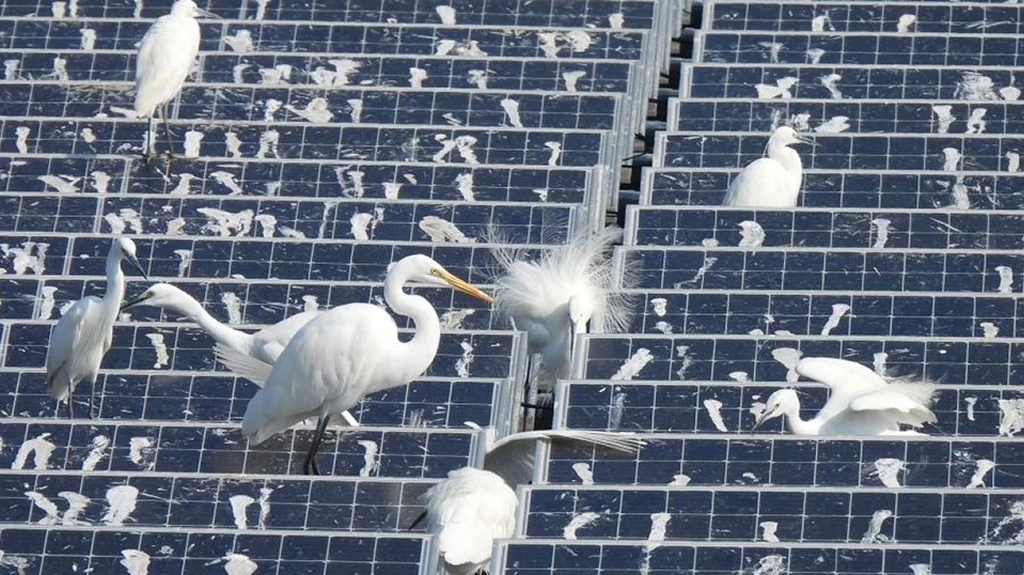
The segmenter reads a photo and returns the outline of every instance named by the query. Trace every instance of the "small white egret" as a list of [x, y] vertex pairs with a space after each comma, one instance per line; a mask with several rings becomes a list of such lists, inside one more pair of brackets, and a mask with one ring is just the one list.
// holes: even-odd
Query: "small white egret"
[[[538, 388], [551, 390], [556, 379], [567, 376], [571, 363], [576, 336], [582, 333], [613, 333], [623, 330], [629, 323], [632, 312], [630, 299], [614, 285], [616, 279], [610, 263], [610, 246], [622, 238], [622, 229], [609, 227], [597, 232], [584, 231], [572, 237], [567, 244], [546, 250], [537, 261], [525, 261], [522, 251], [496, 247], [491, 250], [505, 273], [494, 281], [495, 310], [510, 320], [515, 329], [527, 332], [528, 353], [541, 355], [541, 364], [545, 377], [538, 378]], [[623, 269], [619, 287], [628, 287], [632, 282], [632, 274]], [[489, 241], [496, 244], [504, 243], [492, 228]]]
[[435, 357], [440, 339], [440, 322], [431, 304], [421, 296], [404, 293], [403, 286], [409, 282], [449, 287], [490, 303], [492, 298], [467, 282], [453, 275], [432, 259], [424, 255], [410, 255], [397, 262], [388, 273], [384, 285], [385, 300], [394, 312], [411, 318], [416, 326], [415, 335], [407, 342], [399, 341], [397, 326], [392, 316], [376, 305], [364, 303], [350, 303], [323, 312], [300, 329], [290, 341], [272, 368], [262, 389], [249, 401], [241, 429], [250, 442], [257, 444], [305, 419], [318, 417], [317, 428], [303, 466], [305, 474], [319, 474], [315, 457], [331, 416], [351, 408], [365, 395], [406, 384], [425, 372]]
[[153, 118], [156, 109], [160, 110], [168, 146], [168, 156], [173, 158], [173, 148], [167, 120], [169, 102], [177, 96], [190, 72], [200, 46], [200, 28], [195, 18], [199, 16], [217, 17], [210, 13], [198, 8], [193, 0], [176, 0], [172, 6], [170, 14], [160, 17], [155, 21], [142, 38], [136, 62], [135, 93], [134, 109], [138, 118], [149, 118], [147, 145], [143, 155], [148, 161], [155, 152]]
[[800, 360], [794, 368], [798, 374], [826, 385], [831, 389], [830, 398], [814, 418], [806, 421], [800, 418], [800, 402], [794, 389], [779, 389], [768, 398], [766, 408], [755, 424], [754, 430], [766, 421], [785, 414], [790, 431], [797, 435], [851, 435], [855, 436], [917, 434], [916, 432], [899, 430], [901, 423], [915, 427], [938, 421], [930, 408], [937, 387], [933, 383], [886, 379], [863, 365], [842, 359], [809, 357]]
[[412, 523], [411, 530], [426, 516], [428, 523], [427, 531], [437, 537], [437, 549], [445, 569], [452, 575], [469, 575], [483, 568], [491, 557], [494, 540], [512, 537], [515, 527], [515, 516], [518, 500], [515, 490], [516, 486], [531, 482], [533, 475], [533, 457], [537, 440], [589, 442], [600, 447], [632, 454], [638, 452], [645, 442], [631, 434], [599, 431], [555, 430], [535, 431], [512, 434], [492, 444], [494, 429], [488, 427], [486, 436], [489, 444], [482, 469], [467, 467], [454, 470], [424, 494], [425, 511]]
[[136, 256], [136, 247], [133, 241], [125, 236], [113, 239], [106, 261], [106, 291], [102, 299], [95, 296], [84, 297], [69, 308], [57, 322], [51, 334], [45, 363], [50, 394], [58, 400], [67, 399], [69, 417], [74, 418], [72, 393], [76, 385], [83, 380], [90, 380], [89, 417], [93, 418], [93, 412], [96, 380], [102, 360], [112, 343], [113, 325], [118, 315], [120, 303], [125, 291], [125, 277], [121, 269], [121, 262], [126, 259], [146, 278], [145, 273]]
[[796, 207], [802, 182], [802, 163], [799, 154], [787, 146], [799, 143], [815, 145], [814, 142], [799, 135], [789, 126], [780, 126], [772, 132], [767, 145], [767, 157], [756, 160], [744, 168], [730, 183], [723, 205], [743, 207]]

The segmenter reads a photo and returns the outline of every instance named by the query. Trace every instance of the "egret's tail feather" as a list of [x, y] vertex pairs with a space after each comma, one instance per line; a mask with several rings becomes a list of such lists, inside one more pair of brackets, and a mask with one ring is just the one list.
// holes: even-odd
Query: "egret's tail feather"
[[69, 378], [64, 375], [62, 371], [58, 370], [48, 380], [50, 396], [59, 401], [66, 399], [71, 386]]
[[480, 565], [487, 562], [491, 555], [493, 533], [486, 529], [482, 529], [479, 523], [464, 523], [462, 524], [448, 524], [439, 535], [438, 547], [444, 550], [444, 561], [457, 568], [467, 568], [471, 570], [461, 572], [471, 573]]
[[560, 439], [576, 441], [589, 442], [601, 447], [630, 454], [638, 453], [647, 443], [631, 433], [619, 432], [587, 431], [577, 430], [556, 430], [547, 432], [552, 439]]
[[268, 378], [273, 366], [263, 361], [229, 347], [217, 343], [214, 347], [214, 352], [219, 362], [225, 367], [236, 375], [249, 380], [261, 387]]

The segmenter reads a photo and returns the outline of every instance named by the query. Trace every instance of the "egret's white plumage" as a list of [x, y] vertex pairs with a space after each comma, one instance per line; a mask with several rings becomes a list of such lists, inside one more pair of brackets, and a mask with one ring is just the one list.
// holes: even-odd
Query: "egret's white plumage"
[[137, 298], [123, 305], [122, 311], [141, 305], [171, 309], [187, 317], [195, 322], [220, 344], [271, 365], [275, 362], [295, 333], [321, 312], [318, 310], [306, 311], [293, 315], [278, 323], [249, 334], [224, 324], [216, 319], [194, 298], [177, 287], [167, 283], [158, 283], [151, 286]]
[[365, 395], [408, 383], [423, 373], [434, 359], [440, 340], [440, 323], [436, 312], [425, 298], [403, 292], [403, 286], [410, 281], [436, 286], [450, 287], [488, 302], [493, 300], [477, 288], [447, 272], [441, 265], [425, 255], [411, 255], [397, 262], [388, 273], [384, 288], [385, 300], [394, 312], [411, 318], [416, 326], [416, 334], [407, 342], [400, 342], [395, 321], [388, 313], [376, 305], [361, 303], [346, 304], [323, 312], [300, 329], [290, 341], [273, 366], [262, 389], [249, 401], [241, 429], [251, 443], [257, 444], [305, 419], [318, 417], [317, 430], [303, 466], [305, 473], [319, 473], [314, 458], [330, 417], [352, 407]]
[[552, 430], [517, 433], [493, 442], [493, 428], [487, 428], [486, 435], [488, 446], [483, 470], [467, 467], [451, 471], [447, 477], [424, 494], [425, 510], [429, 532], [437, 537], [437, 549], [446, 570], [450, 575], [469, 575], [483, 568], [490, 559], [494, 540], [511, 537], [515, 528], [515, 516], [518, 500], [514, 490], [517, 485], [529, 483], [533, 477], [533, 458], [538, 440], [592, 443], [601, 448], [635, 454], [645, 443], [630, 433], [566, 430]]
[[799, 154], [788, 146], [799, 143], [814, 143], [797, 134], [793, 129], [787, 126], [780, 126], [773, 131], [767, 146], [767, 157], [756, 160], [743, 169], [730, 183], [723, 205], [745, 207], [796, 207], [802, 181], [802, 163]]
[[779, 389], [768, 398], [766, 407], [754, 428], [775, 417], [785, 414], [790, 432], [799, 435], [887, 435], [913, 433], [900, 430], [900, 425], [909, 425], [915, 428], [937, 420], [930, 408], [937, 388], [933, 383], [886, 379], [861, 364], [841, 359], [808, 357], [799, 361], [794, 369], [798, 374], [826, 385], [832, 390], [828, 401], [814, 418], [806, 421], [799, 418], [800, 402], [794, 389]]
[[106, 261], [106, 291], [102, 299], [94, 296], [87, 296], [73, 304], [58, 321], [51, 334], [45, 363], [50, 394], [56, 399], [67, 399], [69, 416], [73, 418], [72, 393], [79, 381], [88, 380], [92, 387], [89, 402], [89, 413], [92, 418], [95, 390], [95, 383], [102, 360], [112, 343], [113, 328], [125, 289], [125, 277], [121, 269], [121, 261], [126, 260], [138, 269], [145, 278], [145, 273], [136, 257], [136, 246], [130, 238], [121, 237], [113, 239]]
[[[200, 27], [195, 18], [199, 16], [212, 16], [212, 14], [199, 9], [193, 0], [176, 0], [169, 14], [158, 18], [142, 38], [136, 63], [134, 110], [138, 118], [149, 118], [149, 133], [153, 134], [153, 117], [157, 109], [160, 109], [168, 142], [168, 154], [172, 153], [167, 125], [167, 104], [177, 96], [190, 72], [200, 46]], [[153, 143], [150, 138], [145, 154], [148, 158], [152, 154]]]
[[[542, 355], [542, 365], [548, 376], [542, 381], [543, 387], [550, 388], [557, 378], [566, 376], [571, 363], [572, 348], [576, 334], [589, 332], [612, 333], [623, 330], [629, 323], [632, 311], [629, 298], [620, 290], [633, 282], [628, 269], [622, 271], [620, 285], [616, 286], [610, 259], [610, 245], [621, 239], [622, 229], [610, 227], [597, 232], [586, 231], [576, 235], [566, 244], [545, 250], [538, 260], [527, 261], [521, 251], [496, 246], [492, 251], [503, 272], [495, 281], [494, 294], [496, 311], [510, 319], [516, 329], [527, 332], [528, 352]], [[492, 229], [490, 241], [495, 244], [503, 244]]]

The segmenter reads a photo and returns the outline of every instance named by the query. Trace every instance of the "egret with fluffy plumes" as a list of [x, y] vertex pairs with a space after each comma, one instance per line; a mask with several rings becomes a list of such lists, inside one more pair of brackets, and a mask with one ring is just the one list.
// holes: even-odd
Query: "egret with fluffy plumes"
[[802, 182], [803, 170], [802, 163], [799, 153], [788, 146], [801, 143], [815, 145], [813, 141], [801, 136], [789, 126], [780, 126], [772, 132], [767, 145], [767, 157], [756, 160], [744, 168], [730, 183], [723, 205], [741, 207], [770, 207], [785, 208], [796, 207]]
[[134, 109], [137, 117], [149, 119], [146, 149], [143, 154], [147, 161], [153, 157], [155, 149], [153, 120], [155, 112], [160, 110], [168, 146], [168, 157], [173, 157], [173, 146], [167, 121], [168, 105], [180, 92], [198, 54], [201, 36], [197, 16], [217, 17], [198, 7], [193, 0], [176, 0], [169, 14], [159, 17], [146, 32], [141, 41], [136, 62], [135, 91]]
[[902, 431], [900, 425], [908, 425], [916, 428], [938, 420], [930, 408], [936, 391], [935, 383], [922, 381], [916, 382], [900, 379], [890, 380], [855, 362], [833, 358], [810, 357], [799, 360], [794, 370], [802, 376], [827, 385], [830, 389], [830, 398], [814, 418], [804, 421], [800, 416], [800, 402], [794, 389], [780, 389], [769, 396], [765, 409], [757, 420], [754, 429], [772, 418], [785, 415], [790, 431], [797, 435], [847, 435], [858, 436], [919, 434], [910, 430]]
[[465, 467], [449, 472], [448, 477], [429, 489], [423, 496], [426, 508], [413, 524], [413, 528], [425, 517], [428, 523], [427, 531], [435, 536], [440, 560], [449, 575], [469, 575], [482, 569], [491, 558], [494, 541], [511, 537], [515, 529], [515, 517], [518, 500], [515, 489], [519, 485], [529, 483], [533, 476], [533, 458], [537, 441], [592, 443], [598, 448], [635, 454], [645, 443], [631, 434], [599, 431], [556, 430], [536, 431], [512, 434], [492, 444], [494, 428], [487, 428], [489, 446], [484, 461], [484, 469]]
[[[237, 369], [245, 371], [245, 376], [256, 384], [261, 386], [269, 375], [271, 368], [296, 332], [319, 314], [320, 310], [304, 311], [250, 334], [223, 324], [215, 318], [194, 298], [179, 288], [167, 283], [158, 283], [152, 285], [138, 297], [122, 305], [121, 312], [137, 306], [150, 306], [173, 310], [197, 323], [216, 341], [215, 348], [218, 358], [229, 367], [237, 365]], [[358, 426], [358, 421], [346, 410], [341, 415], [349, 426]], [[262, 362], [262, 371], [258, 371], [261, 364], [245, 360], [239, 361], [235, 359], [240, 355]]]
[[[629, 286], [633, 280], [629, 270], [622, 270], [620, 286], [616, 287], [610, 257], [611, 245], [622, 238], [622, 229], [609, 227], [597, 232], [587, 231], [574, 235], [566, 244], [546, 249], [537, 260], [528, 261], [522, 251], [496, 247], [492, 251], [504, 273], [494, 281], [495, 310], [512, 322], [515, 329], [526, 332], [528, 353], [540, 355], [543, 377], [538, 377], [538, 388], [552, 390], [556, 379], [567, 376], [571, 364], [576, 336], [582, 333], [613, 333], [623, 330], [629, 323], [632, 311], [629, 299], [620, 288]], [[491, 230], [490, 242], [494, 244], [506, 243], [497, 238], [496, 230]]]
[[[410, 255], [395, 263], [387, 275], [384, 286], [385, 301], [394, 312], [412, 319], [416, 328], [415, 335], [407, 342], [399, 341], [397, 325], [389, 313], [374, 304], [350, 303], [323, 312], [299, 329], [271, 368], [264, 385], [248, 403], [241, 429], [251, 443], [258, 444], [308, 418], [317, 417], [317, 427], [303, 466], [305, 474], [320, 474], [315, 458], [331, 416], [352, 408], [364, 395], [407, 384], [424, 373], [435, 357], [440, 339], [440, 322], [434, 309], [424, 297], [405, 293], [402, 287], [411, 282], [434, 287], [449, 287], [490, 303], [493, 299], [476, 287], [450, 273], [434, 260], [424, 255]], [[262, 374], [265, 363], [234, 353], [238, 375], [245, 375], [248, 361]]]
[[74, 418], [72, 393], [77, 384], [87, 379], [91, 385], [89, 400], [89, 418], [93, 417], [96, 380], [102, 360], [112, 343], [113, 325], [117, 318], [126, 282], [121, 266], [122, 261], [128, 261], [146, 278], [145, 272], [136, 257], [136, 246], [130, 238], [118, 237], [113, 240], [106, 261], [106, 291], [102, 299], [95, 296], [87, 296], [76, 302], [63, 314], [54, 327], [50, 337], [45, 363], [50, 395], [58, 400], [67, 399], [69, 418]]

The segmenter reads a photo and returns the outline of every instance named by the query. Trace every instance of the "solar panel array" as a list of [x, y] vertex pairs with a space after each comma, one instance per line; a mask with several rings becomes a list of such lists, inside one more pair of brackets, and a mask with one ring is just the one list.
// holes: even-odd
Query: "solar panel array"
[[[4, 63], [0, 139], [0, 489], [0, 572], [34, 574], [84, 572], [261, 574], [435, 573], [436, 553], [422, 527], [408, 529], [422, 508], [419, 496], [449, 471], [482, 462], [486, 435], [463, 422], [516, 431], [526, 363], [525, 341], [482, 304], [447, 290], [416, 288], [441, 314], [445, 330], [432, 368], [410, 386], [368, 396], [352, 412], [361, 428], [331, 432], [319, 458], [325, 477], [297, 475], [313, 430], [305, 425], [250, 447], [237, 427], [256, 386], [215, 366], [210, 337], [193, 323], [154, 308], [134, 308], [118, 322], [97, 385], [97, 420], [70, 420], [48, 394], [43, 366], [51, 326], [70, 302], [104, 290], [103, 261], [113, 234], [132, 235], [150, 279], [179, 285], [219, 319], [246, 329], [274, 323], [303, 310], [355, 301], [380, 303], [388, 263], [424, 252], [456, 274], [486, 287], [496, 268], [485, 230], [496, 223], [528, 252], [604, 223], [605, 209], [619, 204], [619, 172], [670, 69], [680, 81], [640, 179], [640, 204], [625, 212], [626, 234], [614, 261], [637, 270], [630, 334], [584, 336], [571, 380], [558, 383], [554, 427], [639, 431], [649, 444], [635, 457], [555, 444], [538, 446], [536, 484], [521, 487], [517, 537], [497, 545], [491, 573], [933, 573], [1024, 573], [1024, 446], [1013, 436], [1024, 428], [1018, 319], [1021, 279], [1019, 89], [1014, 86], [1021, 7], [994, 3], [710, 0], [699, 9], [692, 61], [669, 61], [670, 47], [691, 13], [683, 3], [651, 0], [210, 2], [197, 69], [172, 107], [170, 126], [187, 160], [147, 165], [140, 159], [148, 128], [131, 114], [135, 43], [171, 2], [15, 2], [0, 5], [0, 58]], [[750, 437], [756, 403], [796, 379], [786, 363], [797, 355], [839, 357], [942, 383], [930, 437], [808, 439], [789, 435], [775, 419]], [[764, 210], [719, 207], [731, 177], [762, 153], [769, 131], [783, 122], [813, 135], [819, 146], [801, 151], [806, 169], [800, 209]], [[822, 387], [801, 385], [808, 411], [825, 403]], [[129, 294], [141, 293], [144, 282], [129, 274]]]

